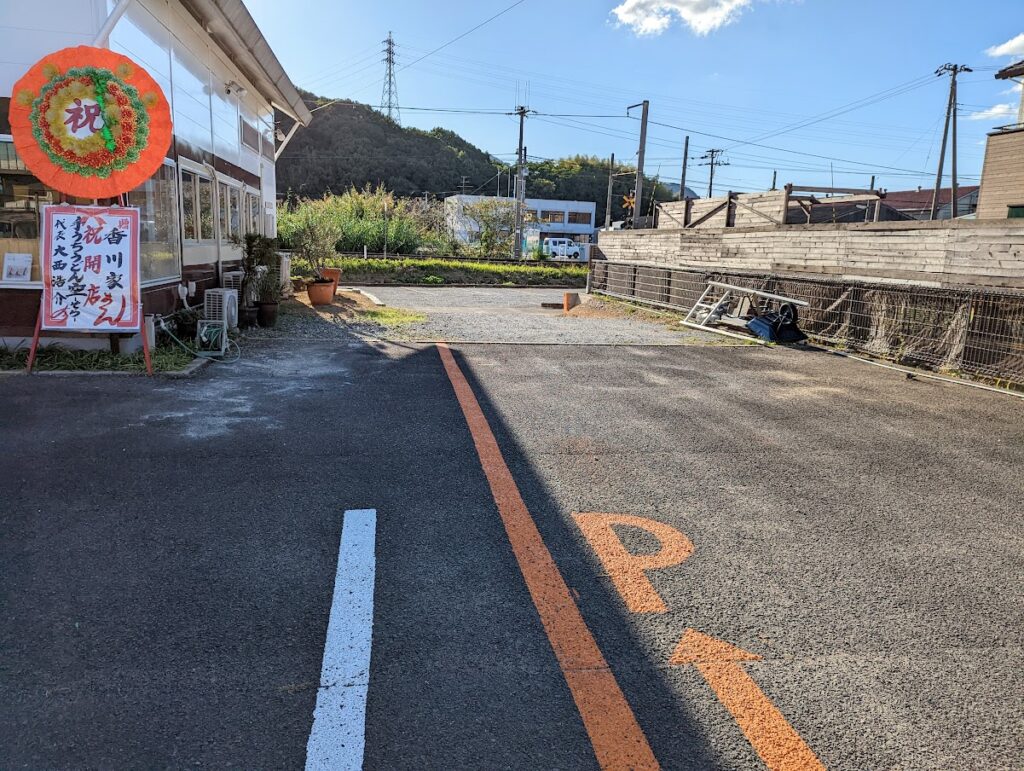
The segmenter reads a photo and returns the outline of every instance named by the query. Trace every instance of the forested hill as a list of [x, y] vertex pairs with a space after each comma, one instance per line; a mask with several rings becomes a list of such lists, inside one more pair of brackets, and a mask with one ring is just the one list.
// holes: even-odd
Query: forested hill
[[[368, 105], [344, 100], [316, 111], [309, 127], [298, 130], [277, 163], [277, 185], [279, 195], [290, 193], [301, 198], [318, 197], [326, 193], [380, 184], [401, 197], [430, 193], [432, 197], [460, 190], [464, 176], [468, 184], [467, 191], [492, 196], [497, 189], [497, 173], [507, 174], [506, 167], [450, 130], [436, 128], [430, 131], [401, 127]], [[589, 201], [597, 203], [597, 224], [603, 224], [608, 180], [608, 160], [584, 156], [531, 162], [527, 184], [528, 197]], [[617, 165], [613, 201], [613, 220], [623, 219], [622, 197], [634, 185], [629, 166]], [[652, 178], [645, 183], [644, 214], [650, 213], [650, 191], [654, 189]], [[673, 193], [660, 183], [657, 188], [657, 200], [672, 200]], [[308, 105], [327, 102], [303, 91]]]
[[[489, 155], [472, 145], [453, 132], [438, 128], [428, 131], [401, 127], [367, 105], [344, 100], [317, 111], [310, 125], [297, 131], [277, 163], [277, 184], [279, 195], [290, 190], [301, 197], [316, 197], [328, 192], [342, 192], [351, 187], [382, 184], [399, 196], [406, 196], [458, 191], [464, 175], [469, 180], [470, 190], [485, 183], [498, 172]], [[308, 104], [313, 104], [318, 98], [303, 92]]]

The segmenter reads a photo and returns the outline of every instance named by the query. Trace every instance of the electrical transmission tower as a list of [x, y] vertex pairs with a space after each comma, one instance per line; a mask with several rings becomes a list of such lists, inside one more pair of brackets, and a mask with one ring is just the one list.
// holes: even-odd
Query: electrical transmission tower
[[716, 167], [731, 165], [727, 162], [720, 159], [724, 149], [708, 149], [700, 158], [706, 162], [697, 165], [704, 166], [709, 166], [710, 170], [708, 192], [708, 198], [713, 197], [713, 184], [715, 171]]
[[384, 56], [383, 60], [386, 65], [386, 78], [384, 83], [380, 110], [397, 124], [401, 126], [401, 116], [398, 98], [398, 92], [395, 71], [395, 44], [390, 30], [387, 39], [383, 41], [384, 45]]

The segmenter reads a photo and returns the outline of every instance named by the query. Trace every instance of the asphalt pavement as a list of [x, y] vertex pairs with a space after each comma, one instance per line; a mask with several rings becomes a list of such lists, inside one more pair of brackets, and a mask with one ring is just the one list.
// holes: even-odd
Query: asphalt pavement
[[[313, 721], [345, 510], [377, 510], [374, 619], [365, 730], [365, 768], [596, 768], [595, 733], [553, 638], [545, 603], [527, 583], [537, 549], [523, 557], [489, 464], [435, 345], [338, 339], [325, 342], [279, 340], [247, 345], [237, 365], [213, 365], [193, 379], [0, 377], [0, 478], [5, 481], [0, 522], [0, 766], [7, 768], [155, 767], [301, 768]], [[760, 691], [758, 719], [782, 719], [823, 765], [835, 769], [1019, 769], [1024, 751], [1024, 597], [1021, 590], [1024, 435], [1021, 400], [905, 376], [818, 352], [754, 347], [453, 345], [454, 358], [480, 406], [525, 509], [657, 760], [665, 768], [763, 769], [765, 746], [744, 731], [729, 698]], [[618, 583], [622, 574], [573, 516], [580, 512], [626, 515], [667, 526], [688, 539], [693, 552], [645, 574], [665, 612], [636, 612]], [[758, 656], [738, 664], [700, 658], [669, 663], [687, 629]], [[617, 526], [613, 533], [633, 555], [655, 555], [663, 544], [642, 527]]]

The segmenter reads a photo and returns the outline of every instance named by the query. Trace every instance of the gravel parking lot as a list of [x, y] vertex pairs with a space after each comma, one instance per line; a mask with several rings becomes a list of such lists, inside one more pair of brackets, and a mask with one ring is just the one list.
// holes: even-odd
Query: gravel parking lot
[[493, 342], [504, 343], [666, 345], [721, 344], [722, 340], [716, 336], [631, 318], [583, 318], [563, 315], [562, 310], [543, 308], [541, 303], [561, 303], [565, 289], [469, 288], [367, 287], [362, 290], [369, 292], [386, 305], [426, 313], [426, 322], [404, 326], [388, 337], [408, 341]]

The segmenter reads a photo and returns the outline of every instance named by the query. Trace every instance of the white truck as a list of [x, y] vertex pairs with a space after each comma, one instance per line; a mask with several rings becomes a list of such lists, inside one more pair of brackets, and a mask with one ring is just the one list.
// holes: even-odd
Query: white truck
[[556, 258], [566, 259], [587, 260], [587, 250], [581, 245], [576, 243], [573, 239], [567, 238], [549, 238], [544, 241], [543, 246], [544, 253]]

